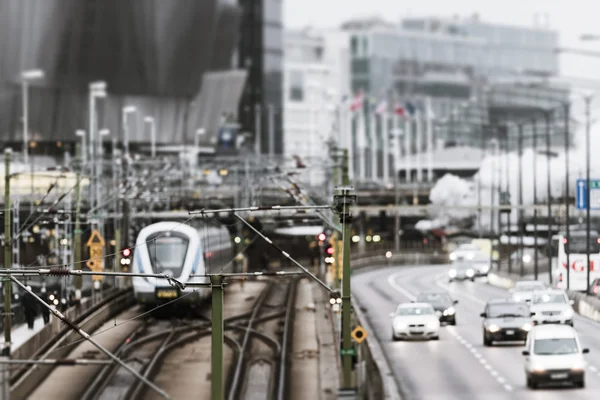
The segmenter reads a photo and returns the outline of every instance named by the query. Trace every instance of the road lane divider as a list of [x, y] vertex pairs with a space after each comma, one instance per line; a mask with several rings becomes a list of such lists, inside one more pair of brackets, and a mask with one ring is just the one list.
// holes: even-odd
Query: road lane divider
[[491, 365], [479, 351], [479, 350], [460, 335], [454, 327], [448, 326], [447, 330], [458, 342], [466, 348], [483, 367], [490, 375], [493, 379], [501, 385], [505, 391], [509, 392], [513, 392], [513, 387], [509, 384], [505, 378], [501, 376], [499, 372]]
[[388, 284], [397, 291], [407, 297], [409, 301], [413, 301], [416, 300], [416, 296], [404, 288], [396, 282], [396, 277], [401, 274], [402, 274], [400, 271], [399, 273], [395, 273], [388, 276]]

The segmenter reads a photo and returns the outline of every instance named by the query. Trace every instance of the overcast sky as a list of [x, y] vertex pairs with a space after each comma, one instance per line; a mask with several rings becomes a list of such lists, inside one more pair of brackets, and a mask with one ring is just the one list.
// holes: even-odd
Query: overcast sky
[[[577, 39], [581, 33], [600, 33], [600, 3], [596, 0], [425, 0], [408, 1], [395, 0], [284, 0], [284, 20], [287, 27], [297, 28], [306, 26], [325, 27], [337, 27], [344, 21], [355, 17], [376, 16], [383, 17], [390, 21], [397, 21], [406, 16], [443, 16], [450, 17], [454, 15], [467, 16], [478, 13], [481, 20], [517, 25], [533, 26], [535, 14], [547, 13], [549, 19], [550, 27], [559, 31], [561, 38], [561, 46], [595, 50], [600, 51], [600, 41], [591, 43], [582, 43]], [[594, 58], [566, 54], [561, 57], [561, 71], [563, 75], [573, 77], [582, 77], [597, 80], [600, 89], [600, 57]]]

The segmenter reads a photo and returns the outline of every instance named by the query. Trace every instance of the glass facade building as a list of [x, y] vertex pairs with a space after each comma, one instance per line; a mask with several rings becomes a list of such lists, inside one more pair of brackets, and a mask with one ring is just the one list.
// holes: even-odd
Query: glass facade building
[[507, 26], [482, 22], [475, 18], [460, 20], [447, 20], [430, 18], [404, 20], [399, 26], [375, 20], [348, 22], [343, 28], [350, 33], [352, 89], [355, 94], [362, 90], [374, 99], [391, 98], [396, 102], [422, 104], [424, 98], [429, 98], [437, 125], [435, 142], [450, 145], [484, 145], [488, 140], [487, 130], [473, 128], [494, 124], [502, 120], [535, 114], [540, 108], [558, 107], [559, 102], [567, 99], [567, 89], [552, 87], [531, 87], [526, 90], [520, 90], [512, 85], [500, 83], [534, 80], [555, 76], [559, 73], [559, 59], [555, 51], [559, 38], [557, 32], [542, 28]]
[[283, 0], [238, 0], [242, 11], [241, 22], [241, 33], [238, 47], [237, 58], [238, 66], [248, 70], [248, 78], [239, 108], [239, 118], [243, 131], [255, 133], [260, 125], [260, 133], [261, 151], [265, 153], [269, 151], [269, 137], [274, 136], [274, 154], [283, 154], [283, 56], [283, 16], [282, 12]]

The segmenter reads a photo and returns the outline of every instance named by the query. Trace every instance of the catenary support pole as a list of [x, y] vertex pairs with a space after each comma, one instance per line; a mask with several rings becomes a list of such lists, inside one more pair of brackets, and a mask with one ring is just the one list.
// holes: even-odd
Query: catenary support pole
[[[76, 199], [75, 224], [74, 233], [74, 265], [77, 269], [81, 267], [82, 255], [82, 245], [81, 241], [82, 237], [81, 224], [80, 220], [81, 216], [81, 171], [79, 170], [76, 176], [76, 185], [75, 189], [76, 193], [75, 195]], [[74, 276], [74, 283], [77, 297], [81, 295], [82, 283], [82, 276]]]
[[[5, 240], [4, 257], [4, 269], [11, 269], [12, 263], [12, 249], [11, 226], [11, 209], [10, 186], [10, 168], [12, 153], [12, 149], [8, 148], [4, 150], [5, 164], [5, 200], [4, 223]], [[3, 280], [4, 290], [4, 331], [5, 345], [2, 351], [2, 356], [10, 357], [11, 353], [11, 340], [12, 318], [12, 309], [11, 305], [12, 295], [12, 285], [8, 276]]]
[[223, 356], [224, 334], [223, 309], [223, 296], [224, 288], [223, 277], [219, 275], [210, 275], [212, 294], [212, 339], [211, 362], [211, 388], [212, 400], [224, 400], [224, 387]]
[[[570, 209], [569, 182], [570, 177], [569, 168], [569, 162], [570, 164], [569, 156], [570, 134], [569, 128], [570, 110], [570, 104], [566, 102], [564, 109], [565, 137], [565, 200], [565, 224], [567, 244], [570, 240], [570, 218], [569, 207]], [[570, 288], [570, 254], [568, 251], [566, 255], [567, 267], [567, 274], [566, 278], [567, 280], [566, 287], [568, 291]]]
[[545, 111], [544, 113], [546, 134], [546, 141], [547, 163], [546, 171], [547, 187], [547, 227], [548, 225], [547, 236], [546, 251], [548, 263], [548, 271], [549, 283], [552, 284], [552, 270], [551, 266], [552, 254], [552, 229], [551, 231], [552, 223], [552, 207], [551, 178], [551, 141], [550, 137], [551, 133], [550, 129], [551, 119], [552, 116], [550, 111]]
[[590, 243], [590, 211], [591, 207], [590, 202], [590, 149], [591, 145], [590, 130], [590, 107], [591, 97], [585, 97], [586, 117], [586, 188], [586, 255], [587, 275], [586, 294], [590, 294]]
[[522, 177], [523, 165], [523, 124], [519, 122], [518, 127], [518, 188], [518, 202], [520, 207], [518, 211], [519, 240], [519, 253], [520, 276], [524, 276], [524, 264], [523, 260], [524, 252], [524, 240], [525, 230], [523, 203], [523, 181]]

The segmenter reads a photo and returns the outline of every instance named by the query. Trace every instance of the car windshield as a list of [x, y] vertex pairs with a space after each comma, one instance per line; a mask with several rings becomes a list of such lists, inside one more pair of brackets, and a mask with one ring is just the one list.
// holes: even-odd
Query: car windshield
[[447, 303], [451, 301], [449, 296], [447, 294], [439, 293], [423, 293], [425, 294], [420, 294], [417, 298], [418, 302], [437, 303]]
[[543, 283], [539, 282], [517, 282], [515, 286], [515, 288], [519, 290], [520, 291], [530, 291], [544, 289], [545, 287]]
[[396, 315], [399, 316], [406, 316], [427, 315], [432, 315], [434, 312], [433, 308], [429, 307], [399, 307], [396, 311]]
[[534, 304], [557, 303], [566, 303], [566, 299], [564, 295], [562, 294], [553, 294], [545, 293], [543, 294], [537, 294], [533, 296], [532, 303]]
[[468, 263], [457, 263], [452, 265], [452, 268], [458, 270], [463, 270], [472, 269], [472, 265]]
[[559, 338], [555, 339], [541, 339], [535, 340], [534, 345], [534, 354], [539, 355], [553, 355], [574, 354], [578, 352], [578, 346], [576, 340], [573, 338]]
[[488, 318], [498, 318], [511, 317], [515, 318], [520, 317], [530, 317], [530, 312], [528, 307], [526, 304], [516, 303], [509, 303], [505, 304], [489, 304], [487, 314]]

